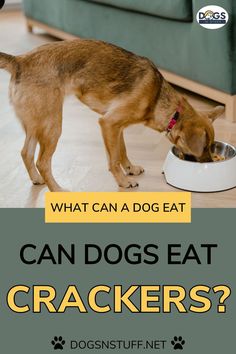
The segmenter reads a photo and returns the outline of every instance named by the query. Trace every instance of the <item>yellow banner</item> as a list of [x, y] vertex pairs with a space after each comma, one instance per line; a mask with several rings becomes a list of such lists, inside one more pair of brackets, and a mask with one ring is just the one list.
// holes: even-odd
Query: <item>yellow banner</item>
[[51, 193], [46, 193], [45, 210], [45, 219], [46, 223], [187, 223], [191, 222], [191, 193], [187, 192], [137, 192], [133, 193], [123, 192], [66, 192]]

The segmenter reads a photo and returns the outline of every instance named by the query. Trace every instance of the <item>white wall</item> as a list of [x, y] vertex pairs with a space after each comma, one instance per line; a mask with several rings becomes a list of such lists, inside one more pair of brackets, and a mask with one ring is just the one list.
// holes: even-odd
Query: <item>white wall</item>
[[8, 4], [20, 3], [22, 1], [20, 0], [6, 0], [5, 3]]
[[2, 10], [4, 11], [5, 10], [9, 10], [20, 9], [22, 1], [23, 0], [5, 0], [5, 4]]

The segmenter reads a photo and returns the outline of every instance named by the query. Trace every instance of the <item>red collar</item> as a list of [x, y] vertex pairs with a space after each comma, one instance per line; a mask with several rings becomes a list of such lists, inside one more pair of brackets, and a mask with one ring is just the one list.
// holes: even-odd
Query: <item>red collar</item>
[[168, 131], [166, 132], [170, 132], [177, 122], [177, 121], [179, 118], [179, 116], [182, 111], [182, 106], [180, 102], [174, 114], [170, 120], [166, 130]]

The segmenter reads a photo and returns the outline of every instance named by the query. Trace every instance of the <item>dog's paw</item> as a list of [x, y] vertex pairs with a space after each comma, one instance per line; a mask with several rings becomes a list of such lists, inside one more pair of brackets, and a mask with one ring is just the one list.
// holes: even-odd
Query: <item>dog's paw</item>
[[135, 181], [131, 181], [129, 180], [125, 183], [123, 183], [119, 185], [121, 188], [134, 188], [139, 186], [139, 184]]
[[141, 166], [137, 166], [131, 165], [133, 166], [128, 166], [126, 169], [127, 174], [130, 175], [134, 175], [136, 176], [141, 174], [145, 171], [144, 170]]
[[33, 179], [32, 182], [34, 185], [41, 185], [45, 184], [45, 182], [43, 178], [39, 175], [39, 176], [36, 177], [38, 178]]

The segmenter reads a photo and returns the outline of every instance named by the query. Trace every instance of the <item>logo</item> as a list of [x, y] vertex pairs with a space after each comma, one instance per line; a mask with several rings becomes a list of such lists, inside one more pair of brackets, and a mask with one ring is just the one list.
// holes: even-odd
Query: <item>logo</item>
[[203, 27], [209, 29], [218, 29], [224, 26], [225, 26], [228, 21], [229, 17], [228, 12], [223, 8], [219, 6], [213, 5], [209, 5], [211, 6], [206, 6], [200, 9], [197, 14], [196, 19], [199, 24]]
[[56, 335], [53, 340], [52, 339], [51, 343], [54, 348], [54, 350], [63, 350], [64, 348], [65, 343], [66, 343], [60, 335], [60, 337], [56, 337]]
[[5, 2], [5, 0], [0, 0], [0, 9], [4, 6]]
[[[173, 350], [183, 350], [186, 342], [182, 336], [174, 336], [173, 340], [167, 339], [140, 339], [121, 339], [117, 338], [109, 339], [105, 338], [89, 339], [85, 339], [81, 338], [79, 339], [67, 340], [67, 346], [66, 351], [71, 350], [76, 350], [83, 351], [94, 350], [103, 351], [108, 350], [117, 351], [121, 351], [121, 352], [130, 350], [138, 352], [151, 351], [164, 351], [169, 348], [171, 345]], [[55, 336], [51, 342], [51, 344], [54, 350], [64, 350], [66, 342], [62, 336]]]
[[173, 340], [171, 342], [172, 345], [174, 350], [182, 350], [184, 349], [185, 341], [186, 340], [182, 340], [184, 339], [180, 336], [179, 337], [175, 336]]

